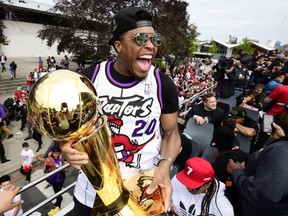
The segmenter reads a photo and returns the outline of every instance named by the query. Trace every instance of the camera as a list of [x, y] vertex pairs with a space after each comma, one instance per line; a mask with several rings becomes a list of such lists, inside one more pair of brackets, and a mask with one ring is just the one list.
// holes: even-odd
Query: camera
[[225, 57], [221, 57], [219, 60], [218, 67], [220, 69], [230, 69], [233, 65], [234, 62], [232, 58], [229, 58], [229, 59]]
[[242, 57], [240, 61], [242, 65], [246, 66], [247, 68], [251, 70], [253, 69], [252, 67], [255, 62], [255, 58], [252, 56], [247, 55], [243, 57]]

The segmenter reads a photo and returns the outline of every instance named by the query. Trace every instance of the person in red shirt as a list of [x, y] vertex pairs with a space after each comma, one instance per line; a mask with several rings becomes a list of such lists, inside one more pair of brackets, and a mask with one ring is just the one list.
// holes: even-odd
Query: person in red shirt
[[34, 76], [34, 72], [30, 72], [28, 76], [27, 74], [27, 91], [29, 92], [31, 88], [35, 82]]
[[19, 100], [21, 97], [22, 91], [22, 87], [20, 84], [15, 91], [14, 94], [16, 100]]
[[274, 115], [280, 115], [284, 112], [284, 108], [279, 105], [278, 103], [288, 104], [288, 85], [282, 85], [284, 86], [279, 86], [272, 91], [264, 100], [264, 103], [267, 104], [274, 102], [273, 106], [267, 111], [267, 114]]

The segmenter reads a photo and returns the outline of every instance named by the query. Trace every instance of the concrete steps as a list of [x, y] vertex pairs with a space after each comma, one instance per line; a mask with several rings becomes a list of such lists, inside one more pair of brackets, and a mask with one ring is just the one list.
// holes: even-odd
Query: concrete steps
[[[18, 86], [20, 85], [23, 87], [21, 88], [26, 88], [26, 84], [27, 84], [26, 78], [17, 78], [12, 80], [10, 79], [0, 79], [0, 98], [3, 100], [6, 98], [15, 96], [14, 95], [14, 93]], [[0, 102], [5, 102], [3, 101], [1, 101], [0, 99]]]

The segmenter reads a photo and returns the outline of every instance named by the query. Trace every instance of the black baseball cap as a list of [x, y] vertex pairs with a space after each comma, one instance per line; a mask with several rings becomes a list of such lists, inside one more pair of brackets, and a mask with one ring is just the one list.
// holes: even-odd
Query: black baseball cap
[[236, 117], [237, 119], [237, 117], [241, 118], [242, 117], [246, 117], [247, 115], [247, 110], [246, 112], [245, 108], [238, 106], [234, 107], [233, 107], [230, 112], [231, 117]]
[[113, 45], [114, 42], [124, 33], [128, 31], [139, 27], [150, 26], [154, 28], [154, 23], [152, 15], [144, 8], [142, 7], [129, 7], [127, 8], [121, 9], [115, 16], [113, 20], [113, 28], [114, 26], [113, 34], [112, 38], [108, 41], [109, 45]]

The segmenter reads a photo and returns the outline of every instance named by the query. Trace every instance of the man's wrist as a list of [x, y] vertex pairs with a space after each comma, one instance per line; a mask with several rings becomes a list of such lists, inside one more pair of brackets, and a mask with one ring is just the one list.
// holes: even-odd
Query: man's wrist
[[158, 168], [160, 164], [165, 162], [166, 163], [170, 165], [168, 166], [172, 166], [173, 162], [173, 160], [169, 157], [161, 156], [159, 160], [158, 161], [157, 166]]

